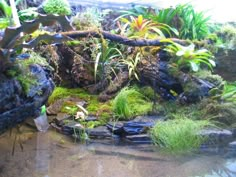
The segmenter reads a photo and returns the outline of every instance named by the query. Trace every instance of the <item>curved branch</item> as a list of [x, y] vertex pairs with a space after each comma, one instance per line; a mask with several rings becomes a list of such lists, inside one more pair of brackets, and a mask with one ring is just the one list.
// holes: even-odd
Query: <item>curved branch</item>
[[9, 27], [5, 30], [3, 38], [0, 41], [0, 48], [9, 49], [13, 48], [18, 37], [21, 32], [31, 33], [36, 30], [38, 29], [40, 23], [41, 24], [44, 26], [48, 26], [52, 25], [51, 22], [58, 22], [64, 30], [68, 31], [73, 30], [72, 26], [71, 26], [69, 21], [67, 17], [66, 16], [50, 15], [45, 15], [39, 14], [38, 18], [34, 20], [26, 22], [20, 26], [18, 27]]
[[[101, 34], [104, 38], [104, 39], [108, 39], [114, 42], [117, 42], [125, 45], [134, 46], [160, 46], [166, 44], [162, 42], [161, 43], [161, 39], [152, 39], [154, 40], [146, 39], [132, 39], [119, 35], [104, 31], [99, 32], [95, 31], [70, 31], [68, 32], [62, 32], [61, 34], [69, 37], [74, 39], [86, 37], [90, 37], [101, 38]], [[188, 44], [189, 43], [185, 40], [181, 40], [176, 38], [168, 38], [171, 40], [177, 43], [184, 45]]]
[[62, 35], [59, 33], [57, 34], [52, 35], [46, 34], [40, 35], [36, 38], [26, 43], [24, 43], [20, 45], [19, 44], [19, 48], [33, 48], [37, 46], [40, 41], [44, 41], [48, 44], [63, 43], [63, 42], [73, 40], [69, 37], [64, 35]]

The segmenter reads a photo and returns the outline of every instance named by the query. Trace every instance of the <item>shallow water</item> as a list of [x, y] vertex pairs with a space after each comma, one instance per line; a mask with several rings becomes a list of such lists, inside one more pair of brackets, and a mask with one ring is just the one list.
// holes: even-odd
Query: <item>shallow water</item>
[[[226, 158], [222, 155], [195, 154], [183, 156], [164, 155], [156, 150], [150, 145], [115, 145], [108, 141], [93, 142], [88, 144], [79, 143], [70, 138], [51, 130], [45, 133], [40, 133], [23, 126], [21, 134], [17, 136], [17, 140], [15, 146], [14, 155], [12, 150], [14, 139], [14, 132], [12, 135], [8, 132], [0, 136], [0, 177], [191, 177], [201, 176], [208, 177], [214, 177], [221, 176], [225, 177], [236, 176], [236, 158]], [[19, 142], [23, 144], [23, 151], [22, 149]]]

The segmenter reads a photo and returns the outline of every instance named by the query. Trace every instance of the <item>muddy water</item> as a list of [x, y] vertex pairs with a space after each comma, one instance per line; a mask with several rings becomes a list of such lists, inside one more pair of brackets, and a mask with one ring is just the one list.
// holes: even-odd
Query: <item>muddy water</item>
[[[208, 177], [227, 176], [236, 176], [236, 158], [225, 158], [221, 155], [217, 155], [195, 154], [179, 157], [163, 154], [154, 149], [151, 145], [115, 145], [110, 142], [105, 141], [86, 144], [76, 142], [72, 139], [51, 130], [46, 133], [39, 133], [26, 127], [22, 127], [20, 135], [18, 134], [13, 154], [14, 133], [11, 134], [8, 132], [0, 136], [0, 177], [190, 177], [203, 176]], [[23, 149], [21, 147], [19, 142], [21, 142]]]

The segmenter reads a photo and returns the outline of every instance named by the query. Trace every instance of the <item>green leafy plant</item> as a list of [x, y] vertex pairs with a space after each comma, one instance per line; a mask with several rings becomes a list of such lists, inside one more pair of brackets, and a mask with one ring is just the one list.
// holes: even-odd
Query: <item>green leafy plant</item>
[[43, 4], [43, 10], [48, 14], [66, 15], [70, 15], [72, 13], [71, 10], [69, 2], [66, 0], [46, 0]]
[[236, 82], [232, 83], [223, 82], [225, 83], [223, 84], [218, 87], [211, 89], [210, 92], [209, 92], [211, 96], [214, 100], [218, 100], [220, 103], [223, 102], [227, 103], [228, 102], [236, 103]]
[[156, 14], [156, 9], [153, 9], [142, 6], [137, 5], [132, 8], [133, 9], [121, 11], [120, 12], [122, 15], [119, 16], [115, 21], [126, 16], [130, 16], [139, 17], [137, 16], [142, 15], [145, 19], [149, 19]]
[[221, 99], [226, 101], [228, 102], [232, 102], [236, 103], [236, 82], [232, 83], [225, 83], [222, 95], [221, 94]]
[[[102, 78], [106, 77], [106, 75], [109, 71], [107, 70], [114, 70], [110, 64], [111, 60], [115, 58], [123, 58], [122, 52], [117, 48], [115, 47], [108, 47], [109, 43], [107, 43], [103, 37], [101, 38], [102, 42], [101, 43], [97, 45], [99, 51], [95, 59], [94, 68], [94, 72], [95, 82], [97, 79], [97, 75], [100, 75], [101, 79]], [[100, 70], [100, 73], [98, 73], [98, 70]]]
[[134, 89], [135, 88], [130, 88], [126, 87], [121, 90], [115, 98], [113, 102], [113, 111], [115, 115], [118, 119], [129, 119], [135, 116], [140, 115], [144, 115], [148, 113], [148, 112], [152, 110], [152, 103], [143, 95], [139, 92]]
[[197, 40], [203, 39], [207, 36], [209, 31], [208, 27], [208, 23], [210, 19], [210, 17], [206, 17], [204, 13], [205, 12], [197, 12], [195, 11], [193, 6], [189, 4], [185, 4], [183, 5], [179, 5], [176, 7], [177, 11], [177, 16], [179, 21], [178, 26], [174, 26], [179, 32], [180, 33], [179, 36], [181, 39], [188, 39], [192, 40], [195, 39], [199, 39]]
[[161, 38], [165, 38], [165, 33], [167, 33], [170, 37], [171, 35], [171, 33], [176, 33], [177, 31], [167, 25], [162, 23], [154, 22], [151, 20], [144, 19], [142, 15], [139, 15], [137, 18], [132, 16], [130, 16], [130, 20], [127, 18], [121, 18], [121, 22], [125, 23], [124, 24], [121, 28], [121, 34], [126, 34], [128, 37], [133, 38], [140, 38], [151, 39], [160, 37]]
[[178, 69], [180, 70], [183, 68], [188, 67], [193, 71], [195, 72], [199, 70], [201, 64], [205, 64], [207, 66], [211, 69], [215, 66], [215, 62], [212, 60], [213, 56], [209, 51], [205, 49], [195, 50], [195, 45], [193, 44], [188, 45], [190, 46], [183, 46], [179, 44], [167, 39], [168, 40], [162, 40], [162, 42], [166, 42], [171, 44], [169, 45], [168, 45], [163, 49], [170, 53], [174, 55], [176, 57], [173, 62], [177, 65]]
[[141, 52], [137, 52], [135, 56], [133, 57], [131, 57], [127, 59], [123, 59], [122, 58], [121, 63], [127, 65], [128, 67], [129, 77], [131, 80], [132, 75], [133, 76], [139, 81], [138, 71], [137, 70], [137, 66], [139, 62], [141, 59], [141, 54], [142, 56]]
[[0, 0], [0, 9], [3, 13], [3, 17], [0, 18], [0, 29], [3, 29], [7, 27], [12, 24], [12, 12], [11, 8], [7, 3], [5, 0]]
[[37, 8], [33, 7], [31, 8], [30, 8], [22, 10], [19, 11], [18, 14], [20, 21], [23, 22], [35, 19], [35, 17], [36, 19], [38, 15]]
[[157, 122], [153, 129], [151, 131], [151, 137], [154, 144], [163, 149], [166, 151], [174, 153], [183, 153], [190, 152], [199, 148], [202, 143], [203, 143], [205, 139], [203, 136], [199, 135], [199, 132], [204, 128], [210, 125], [209, 121], [203, 120], [205, 121], [195, 121], [185, 118], [187, 119], [181, 118], [183, 119], [179, 119], [169, 120], [161, 122], [161, 121]]
[[153, 15], [151, 18], [153, 21], [157, 21], [161, 23], [167, 24], [171, 26], [172, 26], [177, 27], [175, 26], [174, 26], [173, 21], [173, 20], [176, 16], [178, 12], [178, 9], [174, 8], [165, 8], [167, 9], [162, 9], [157, 11], [154, 17]]

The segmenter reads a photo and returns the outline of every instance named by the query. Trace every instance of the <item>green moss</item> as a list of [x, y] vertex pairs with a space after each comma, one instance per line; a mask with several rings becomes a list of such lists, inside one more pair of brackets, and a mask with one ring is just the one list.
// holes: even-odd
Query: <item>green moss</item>
[[37, 81], [35, 77], [30, 73], [21, 73], [21, 74], [16, 77], [16, 78], [20, 83], [22, 87], [25, 94], [28, 94], [30, 89], [33, 85], [37, 85]]
[[102, 11], [96, 8], [87, 8], [83, 11], [80, 11], [80, 12], [75, 15], [77, 16], [72, 17], [71, 21], [73, 25], [78, 30], [88, 30], [101, 28], [101, 21], [103, 21], [105, 16], [111, 11], [109, 10], [104, 10]]
[[61, 87], [56, 87], [53, 92], [51, 96], [49, 97], [48, 102], [50, 104], [51, 104], [55, 101], [59, 99], [65, 98], [71, 96], [80, 97], [84, 98], [86, 94], [85, 91], [79, 88], [74, 89], [70, 89]]
[[221, 38], [223, 42], [223, 46], [226, 50], [229, 49], [235, 49], [236, 43], [236, 27], [232, 25], [228, 24], [227, 24], [223, 26], [222, 27], [219, 33], [220, 33], [220, 38]]
[[63, 103], [61, 110], [61, 112], [66, 113], [70, 115], [75, 115], [79, 110], [78, 106], [76, 106], [76, 103], [68, 101], [67, 101]]
[[41, 65], [42, 66], [47, 67], [50, 69], [52, 69], [47, 62], [46, 59], [40, 56], [34, 52], [30, 52], [29, 54], [29, 58], [25, 59], [19, 59], [17, 58], [15, 62], [13, 67], [9, 70], [7, 72], [7, 76], [11, 77], [12, 78], [16, 78], [20, 83], [22, 87], [25, 94], [28, 94], [29, 91], [32, 86], [38, 84], [37, 81], [36, 77], [30, 72], [30, 65], [35, 64]]
[[201, 79], [202, 79], [206, 80], [215, 85], [218, 86], [222, 85], [223, 83], [224, 82], [222, 77], [216, 74], [212, 74], [211, 71], [207, 70], [201, 70], [198, 72], [193, 74], [196, 76]]
[[46, 0], [43, 5], [43, 10], [48, 14], [66, 15], [70, 15], [71, 13], [70, 5], [68, 1], [66, 0]]
[[207, 112], [209, 116], [210, 114], [215, 122], [216, 121], [220, 123], [220, 126], [229, 126], [231, 127], [236, 125], [236, 103], [234, 102], [217, 102], [219, 101], [208, 99], [202, 107], [204, 107], [203, 110], [204, 108]]
[[146, 86], [142, 87], [135, 87], [136, 90], [141, 93], [150, 100], [152, 100], [156, 99], [157, 101], [158, 97], [158, 94], [155, 94], [155, 92], [153, 88], [149, 86]]
[[143, 95], [141, 93], [137, 91], [133, 88], [123, 88], [115, 98], [113, 104], [113, 111], [118, 118], [121, 119], [130, 119], [135, 116], [140, 115], [144, 115], [151, 111], [152, 109], [152, 103]]
[[79, 121], [80, 124], [84, 126], [83, 127], [87, 128], [91, 128], [91, 129], [96, 127], [102, 125], [100, 121], [87, 121], [89, 122], [85, 121]]
[[[97, 98], [99, 97], [96, 95], [91, 95], [87, 93], [87, 92], [80, 88], [76, 88], [72, 89], [60, 87], [56, 87], [51, 95], [48, 100], [48, 103], [51, 104], [57, 100], [60, 99], [70, 97], [77, 97], [87, 102], [88, 104], [86, 108], [87, 112], [88, 110], [89, 115], [93, 115], [99, 118], [100, 125], [102, 124], [106, 124], [112, 117], [112, 107], [110, 101], [103, 103], [105, 102], [99, 102]], [[69, 101], [65, 101], [62, 106], [61, 112], [63, 112], [67, 113], [71, 115], [75, 115], [77, 111], [79, 111], [78, 106], [77, 108], [76, 103]]]
[[179, 104], [176, 102], [166, 102], [158, 103], [156, 107], [157, 112], [162, 115], [165, 116], [166, 119], [177, 119], [185, 117], [193, 120], [197, 120], [208, 119], [212, 118], [212, 115], [208, 113], [207, 109], [205, 109], [207, 104], [205, 100], [201, 100], [203, 101], [200, 103], [188, 105], [183, 105]]
[[81, 44], [81, 41], [77, 40], [71, 40], [73, 41], [68, 41], [67, 40], [66, 45], [71, 46], [77, 46]]

